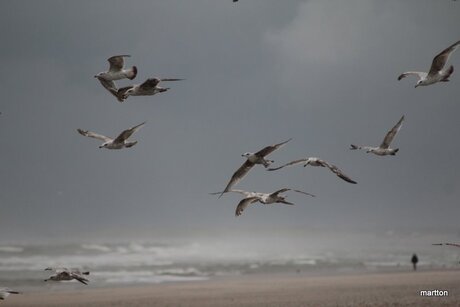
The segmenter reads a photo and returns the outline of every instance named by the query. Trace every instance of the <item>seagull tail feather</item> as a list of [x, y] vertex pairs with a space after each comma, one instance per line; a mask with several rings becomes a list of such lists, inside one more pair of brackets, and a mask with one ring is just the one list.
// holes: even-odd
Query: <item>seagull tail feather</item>
[[137, 75], [138, 71], [136, 66], [132, 66], [132, 68], [130, 72], [129, 72], [127, 77], [129, 78], [127, 79], [133, 80]]

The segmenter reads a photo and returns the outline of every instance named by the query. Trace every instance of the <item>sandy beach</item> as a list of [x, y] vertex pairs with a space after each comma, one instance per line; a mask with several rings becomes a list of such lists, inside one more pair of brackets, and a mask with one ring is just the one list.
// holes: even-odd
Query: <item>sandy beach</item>
[[[4, 305], [9, 306], [153, 306], [299, 306], [458, 306], [460, 302], [460, 271], [449, 271], [406, 272], [388, 273], [370, 273], [354, 275], [328, 276], [310, 276], [303, 274], [264, 274], [248, 276], [226, 277], [197, 282], [166, 283], [144, 286], [95, 289], [88, 287], [72, 292], [34, 292], [21, 295], [10, 296]], [[448, 297], [420, 297], [420, 290], [448, 290]]]

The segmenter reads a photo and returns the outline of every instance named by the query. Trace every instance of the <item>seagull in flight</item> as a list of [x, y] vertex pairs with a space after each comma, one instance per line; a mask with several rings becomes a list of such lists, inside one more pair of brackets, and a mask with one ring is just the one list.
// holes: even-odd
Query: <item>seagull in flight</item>
[[181, 81], [186, 79], [170, 78], [163, 79], [155, 78], [148, 78], [145, 82], [141, 84], [137, 84], [125, 87], [118, 89], [117, 95], [119, 99], [125, 99], [129, 96], [149, 96], [169, 90], [171, 88], [164, 88], [157, 85], [163, 81]]
[[130, 57], [130, 55], [117, 55], [109, 58], [108, 61], [110, 65], [108, 72], [101, 72], [94, 76], [94, 77], [98, 79], [102, 86], [118, 99], [121, 103], [124, 100], [117, 95], [118, 89], [113, 81], [122, 79], [127, 78], [131, 80], [135, 78], [137, 74], [137, 67], [133, 66], [129, 69], [124, 69], [124, 57]]
[[[287, 201], [286, 202], [286, 197], [279, 194], [289, 191], [294, 191], [306, 195], [310, 196], [315, 197], [315, 195], [305, 192], [298, 190], [288, 188], [284, 188], [279, 190], [272, 193], [267, 193], [249, 192], [241, 190], [230, 190], [226, 192], [233, 192], [240, 193], [246, 197], [240, 201], [236, 208], [235, 216], [240, 216], [247, 206], [254, 203], [258, 202], [266, 205], [276, 203], [280, 203], [288, 205], [295, 205]], [[218, 194], [223, 192], [219, 192], [217, 193], [210, 193], [213, 195]]]
[[454, 70], [454, 68], [452, 65], [445, 69], [444, 68], [451, 54], [457, 49], [460, 44], [460, 41], [458, 41], [447, 48], [434, 57], [429, 73], [424, 72], [410, 71], [402, 73], [398, 78], [398, 81], [410, 75], [418, 76], [419, 79], [414, 87], [416, 88], [419, 86], [427, 86], [439, 82], [448, 82], [450, 77]]
[[135, 78], [137, 74], [137, 67], [133, 66], [129, 69], [124, 69], [124, 57], [130, 57], [130, 55], [117, 55], [109, 58], [108, 61], [110, 65], [108, 72], [101, 72], [94, 76], [95, 78], [102, 79], [110, 81], [118, 80], [127, 78], [131, 80]]
[[128, 142], [127, 139], [133, 134], [141, 128], [145, 123], [144, 122], [131, 128], [127, 129], [122, 132], [114, 139], [108, 137], [103, 135], [92, 132], [87, 130], [77, 129], [77, 130], [81, 135], [102, 140], [104, 143], [99, 146], [99, 148], [116, 149], [129, 148], [137, 144], [137, 141]]
[[431, 245], [443, 246], [441, 245], [452, 246], [460, 248], [460, 244], [452, 243], [434, 243]]
[[304, 158], [292, 161], [281, 166], [274, 168], [269, 168], [266, 170], [271, 171], [278, 170], [287, 166], [290, 166], [300, 164], [304, 164], [303, 166], [305, 167], [309, 165], [311, 166], [320, 167], [326, 167], [340, 178], [350, 183], [354, 184], [358, 183], [357, 182], [353, 180], [342, 172], [338, 167], [334, 165], [327, 162], [326, 161], [316, 157], [306, 157], [308, 158]]
[[8, 288], [0, 288], [0, 300], [4, 300], [11, 294], [21, 294], [21, 292], [15, 291]]
[[264, 148], [255, 153], [247, 152], [241, 155], [247, 158], [245, 162], [241, 166], [232, 176], [224, 191], [222, 191], [219, 197], [220, 198], [223, 194], [227, 192], [245, 176], [255, 164], [262, 164], [266, 168], [275, 161], [271, 160], [267, 160], [264, 158], [274, 151], [278, 149], [291, 140], [291, 138], [287, 140], [278, 144], [271, 145]]
[[87, 278], [83, 277], [83, 275], [88, 275], [91, 273], [89, 272], [80, 272], [80, 271], [76, 269], [58, 268], [52, 268], [50, 267], [45, 269], [45, 271], [54, 271], [55, 273], [48, 278], [43, 281], [65, 281], [76, 280], [83, 284], [87, 285], [89, 281]]
[[366, 150], [367, 153], [372, 153], [380, 156], [391, 155], [395, 155], [399, 150], [399, 148], [393, 149], [389, 147], [392, 141], [400, 129], [403, 121], [404, 119], [404, 115], [403, 115], [396, 125], [387, 133], [383, 141], [379, 147], [359, 146], [351, 144], [351, 150], [358, 150], [356, 149], [362, 150], [360, 149]]

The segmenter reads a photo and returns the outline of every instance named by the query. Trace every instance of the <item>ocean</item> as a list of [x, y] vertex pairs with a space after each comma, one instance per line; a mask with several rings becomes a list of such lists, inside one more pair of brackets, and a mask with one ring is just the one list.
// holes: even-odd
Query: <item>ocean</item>
[[77, 268], [90, 271], [90, 286], [95, 287], [105, 287], [172, 282], [190, 282], [204, 280], [220, 276], [272, 273], [299, 272], [315, 274], [342, 274], [352, 272], [366, 272], [390, 270], [412, 270], [410, 259], [413, 252], [417, 252], [420, 260], [418, 265], [420, 269], [428, 269], [458, 267], [460, 249], [446, 246], [432, 246], [433, 238], [425, 238], [421, 236], [381, 236], [365, 235], [348, 241], [343, 238], [330, 238], [326, 236], [314, 242], [300, 237], [293, 238], [235, 239], [192, 241], [183, 240], [148, 242], [144, 241], [96, 243], [34, 244], [0, 244], [0, 285], [23, 290], [38, 290], [44, 287], [51, 289], [71, 289], [85, 286], [76, 282], [43, 282], [51, 273], [43, 270], [47, 267], [64, 267]]

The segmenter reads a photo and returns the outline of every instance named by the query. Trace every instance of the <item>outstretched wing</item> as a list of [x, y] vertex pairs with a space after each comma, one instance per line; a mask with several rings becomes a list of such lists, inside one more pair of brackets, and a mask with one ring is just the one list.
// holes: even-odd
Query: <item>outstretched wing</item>
[[76, 280], [86, 285], [88, 284], [89, 280], [75, 273], [70, 273], [70, 276]]
[[278, 167], [274, 168], [269, 168], [266, 170], [271, 171], [278, 170], [287, 166], [290, 166], [300, 164], [305, 162], [309, 159], [307, 158], [302, 158], [304, 159], [295, 160]]
[[145, 123], [146, 122], [144, 122], [140, 124], [125, 130], [114, 140], [114, 143], [122, 143], [127, 139], [133, 134], [141, 128]]
[[208, 193], [211, 195], [219, 195], [223, 193], [233, 192], [241, 194], [245, 196], [245, 197], [249, 197], [257, 195], [259, 193], [254, 192], [250, 192], [242, 190], [235, 189], [231, 189], [226, 192], [220, 192]]
[[397, 134], [401, 127], [402, 123], [404, 119], [404, 115], [403, 115], [396, 125], [387, 133], [381, 145], [380, 144], [380, 148], [387, 149], [388, 149], [390, 145], [396, 134]]
[[292, 191], [306, 195], [313, 197], [316, 197], [316, 195], [306, 192], [300, 190], [292, 189]]
[[220, 195], [219, 198], [225, 193], [227, 192], [245, 176], [254, 165], [254, 163], [253, 163], [248, 160], [246, 160], [240, 167], [232, 176], [229, 182], [224, 190]]
[[259, 197], [248, 197], [250, 198], [245, 198], [239, 202], [239, 203], [236, 208], [235, 215], [236, 216], [240, 216], [244, 210], [245, 210], [248, 205], [258, 201], [259, 199]]
[[428, 73], [423, 72], [410, 71], [406, 72], [405, 72], [398, 76], [398, 80], [400, 80], [408, 76], [412, 75], [416, 76], [420, 79], [422, 79], [426, 78], [427, 74]]
[[318, 160], [319, 163], [328, 168], [340, 178], [343, 179], [343, 180], [353, 184], [356, 184], [357, 182], [353, 180], [342, 172], [338, 167], [323, 160]]
[[108, 142], [112, 141], [112, 139], [103, 135], [92, 132], [87, 130], [77, 129], [77, 130], [80, 134], [84, 136], [98, 139], [103, 141], [104, 142]]
[[291, 140], [293, 139], [291, 138], [281, 143], [268, 146], [264, 148], [256, 153], [254, 154], [260, 157], [264, 157], [268, 155], [282, 146]]
[[141, 84], [140, 83], [139, 89], [142, 90], [149, 90], [154, 88], [158, 85], [161, 80], [157, 78], [149, 78]]
[[452, 53], [457, 49], [460, 44], [460, 41], [457, 41], [457, 42], [445, 49], [437, 55], [434, 58], [429, 72], [428, 75], [432, 76], [437, 74], [442, 70], [449, 58]]
[[460, 249], [460, 244], [452, 243], [434, 243], [431, 245], [446, 245], [450, 246], [459, 247]]
[[109, 58], [108, 61], [110, 65], [109, 71], [112, 72], [117, 72], [122, 70], [124, 66], [124, 57], [130, 57], [130, 55], [117, 55]]
[[270, 196], [276, 196], [281, 193], [286, 192], [292, 190], [289, 188], [283, 188], [281, 189], [276, 191], [270, 194]]
[[123, 102], [122, 96], [119, 96], [118, 94], [118, 90], [116, 87], [114, 82], [110, 80], [106, 80], [102, 78], [98, 78], [98, 79], [104, 88], [108, 90], [112, 95], [116, 97], [119, 102]]

